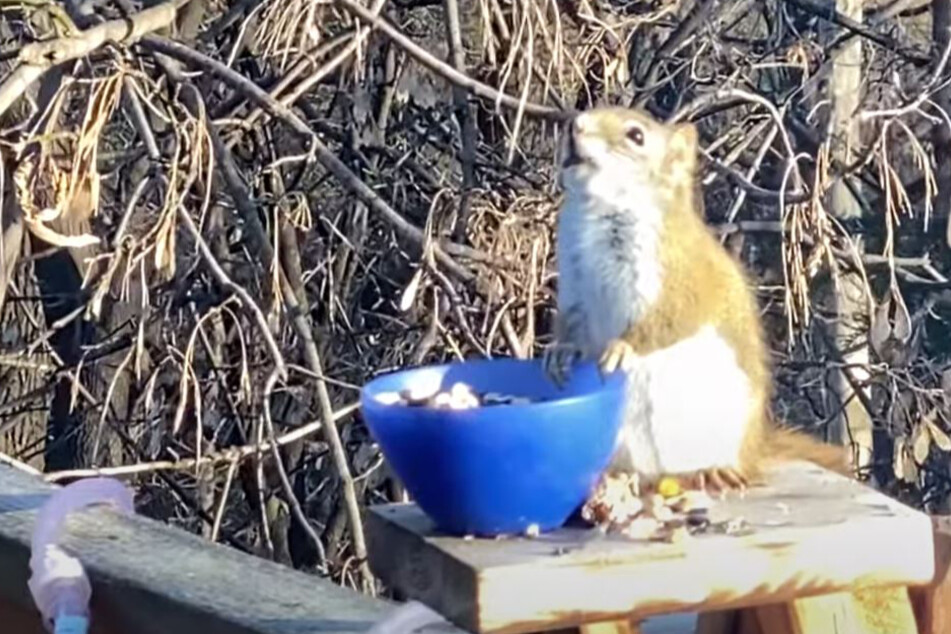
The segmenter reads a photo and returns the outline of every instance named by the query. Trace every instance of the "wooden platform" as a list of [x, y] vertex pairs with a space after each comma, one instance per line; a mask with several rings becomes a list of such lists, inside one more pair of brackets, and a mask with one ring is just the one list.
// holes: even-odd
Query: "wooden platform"
[[384, 582], [407, 596], [426, 603], [462, 627], [473, 632], [528, 632], [629, 618], [637, 620], [654, 615], [777, 604], [813, 596], [872, 586], [913, 586], [931, 583], [935, 570], [932, 519], [865, 486], [806, 463], [796, 463], [774, 472], [768, 487], [753, 489], [743, 499], [733, 496], [716, 504], [709, 515], [713, 521], [742, 517], [753, 531], [745, 536], [706, 534], [672, 544], [639, 541], [577, 529], [559, 531], [536, 538], [462, 539], [437, 534], [428, 518], [413, 503], [369, 508], [367, 522], [371, 566]]

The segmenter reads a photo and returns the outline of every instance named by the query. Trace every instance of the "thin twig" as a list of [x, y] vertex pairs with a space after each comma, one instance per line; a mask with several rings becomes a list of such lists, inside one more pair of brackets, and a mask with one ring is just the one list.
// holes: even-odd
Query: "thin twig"
[[[343, 443], [336, 425], [331, 421], [325, 428], [325, 434], [330, 445], [334, 464], [343, 490], [353, 542], [353, 549], [362, 574], [362, 583], [366, 592], [371, 592], [373, 576], [368, 564], [366, 543], [359, 503]], [[282, 267], [281, 278], [284, 300], [292, 323], [302, 344], [306, 365], [313, 374], [319, 377], [324, 375], [321, 358], [306, 315], [310, 312], [307, 304], [298, 303], [299, 296], [306, 303], [306, 295], [303, 290], [303, 284], [295, 269]], [[325, 420], [332, 421], [333, 409], [326, 382], [318, 378], [315, 382], [318, 403], [322, 416]]]
[[915, 65], [928, 65], [932, 63], [931, 57], [909, 49], [889, 37], [883, 36], [864, 26], [860, 23], [836, 11], [834, 4], [823, 6], [812, 0], [784, 0], [811, 14], [828, 21], [891, 51]]
[[[53, 482], [103, 476], [121, 478], [166, 471], [193, 472], [198, 466], [213, 465], [243, 460], [260, 452], [271, 451], [273, 441], [267, 440], [262, 443], [253, 443], [204, 454], [201, 458], [189, 458], [178, 460], [163, 460], [101, 468], [64, 470], [47, 473], [44, 477], [45, 481]], [[313, 435], [320, 431], [325, 424], [322, 419], [301, 426], [276, 438], [273, 442], [279, 447], [293, 443]], [[359, 409], [359, 403], [351, 403], [333, 412], [333, 421], [339, 421]]]
[[[463, 183], [458, 208], [458, 214], [453, 234], [456, 241], [463, 241], [468, 223], [470, 203], [470, 192], [476, 185], [475, 159], [476, 151], [476, 131], [473, 113], [468, 102], [468, 96], [463, 88], [454, 84], [452, 90], [455, 114], [459, 126], [461, 141], [460, 161], [462, 166]], [[444, 0], [446, 35], [453, 67], [460, 73], [465, 74], [465, 51], [462, 39], [458, 4], [457, 0]]]
[[[371, 208], [379, 213], [403, 236], [421, 247], [425, 236], [421, 230], [410, 223], [371, 189], [316, 137], [304, 121], [252, 82], [219, 62], [176, 42], [149, 35], [141, 41], [143, 45], [186, 62], [198, 65], [219, 77], [260, 105], [271, 115], [289, 124], [294, 131], [309, 139], [311, 150], [318, 161], [346, 187], [357, 195]], [[460, 280], [470, 282], [475, 279], [473, 274], [454, 260], [451, 255], [470, 257], [478, 261], [491, 260], [488, 256], [470, 248], [449, 243], [443, 243], [434, 249], [437, 260]]]
[[[230, 153], [225, 147], [218, 134], [209, 123], [209, 133], [218, 156], [225, 182], [239, 210], [254, 234], [257, 247], [269, 268], [274, 261], [275, 255], [263, 227], [260, 223], [259, 215], [245, 186], [238, 176]], [[306, 296], [298, 274], [292, 281], [288, 279], [289, 269], [280, 265], [279, 274], [285, 307], [302, 345], [305, 361], [310, 371], [317, 377], [322, 377], [324, 373], [316, 344], [313, 339], [311, 328], [306, 319], [309, 310], [300, 304], [298, 298], [302, 296], [306, 302]], [[341, 480], [353, 534], [355, 555], [360, 559], [366, 585], [372, 579], [366, 559], [366, 548], [359, 508], [345, 452], [336, 426], [331, 423], [325, 427], [325, 433], [332, 450], [335, 467]], [[332, 421], [333, 410], [325, 380], [318, 378], [316, 382], [318, 400], [324, 420]]]
[[0, 114], [4, 113], [29, 87], [53, 66], [88, 55], [107, 42], [133, 43], [147, 33], [164, 28], [173, 22], [179, 9], [191, 0], [171, 0], [149, 8], [126, 19], [105, 22], [83, 31], [48, 41], [30, 43], [20, 49], [17, 59], [19, 65], [0, 86]]
[[[328, 62], [297, 85], [291, 93], [281, 100], [285, 105], [291, 105], [299, 99], [322, 80], [329, 75], [345, 61], [351, 57], [357, 49], [361, 46], [372, 31], [370, 27], [361, 30], [351, 41]], [[373, 16], [379, 16], [386, 4], [386, 0], [374, 0], [374, 4], [368, 9]]]
[[[284, 467], [282, 458], [278, 449], [278, 445], [271, 414], [271, 396], [279, 377], [276, 367], [269, 375], [264, 386], [263, 411], [263, 416], [273, 459], [289, 505], [296, 519], [313, 543], [318, 553], [318, 569], [326, 573], [326, 552], [320, 537], [313, 528], [300, 505]], [[334, 428], [334, 423], [331, 419], [324, 429]]]
[[281, 378], [287, 378], [287, 368], [282, 354], [270, 330], [267, 320], [261, 309], [250, 295], [247, 290], [233, 281], [219, 264], [185, 208], [181, 204], [178, 208], [178, 216], [194, 240], [203, 259], [218, 282], [225, 288], [236, 295], [255, 321], [264, 339]]
[[479, 97], [497, 102], [511, 109], [554, 121], [565, 121], [574, 116], [574, 111], [565, 111], [555, 108], [522, 100], [501, 92], [458, 71], [417, 45], [382, 17], [375, 16], [368, 10], [352, 0], [333, 0], [339, 5], [355, 16], [378, 29], [412, 57], [448, 82], [458, 86]]

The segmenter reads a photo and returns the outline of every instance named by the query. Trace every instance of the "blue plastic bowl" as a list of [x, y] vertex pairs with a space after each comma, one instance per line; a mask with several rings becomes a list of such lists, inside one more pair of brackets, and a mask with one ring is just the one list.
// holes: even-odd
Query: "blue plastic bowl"
[[[615, 373], [602, 380], [594, 363], [576, 366], [567, 385], [562, 390], [547, 379], [538, 360], [482, 359], [450, 364], [422, 367], [380, 376], [365, 385], [360, 398], [365, 421], [389, 463], [415, 501], [441, 531], [452, 534], [486, 536], [520, 533], [535, 523], [542, 532], [559, 528], [587, 498], [609, 463], [618, 441], [624, 394], [623, 374]], [[479, 392], [494, 392], [543, 400], [525, 405], [494, 405], [462, 410], [452, 410], [384, 404], [375, 397], [382, 393], [435, 384], [445, 390], [462, 381]]]

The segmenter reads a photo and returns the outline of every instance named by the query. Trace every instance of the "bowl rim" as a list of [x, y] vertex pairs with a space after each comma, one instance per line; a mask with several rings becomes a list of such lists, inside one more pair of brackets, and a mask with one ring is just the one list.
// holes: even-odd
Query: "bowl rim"
[[[372, 389], [385, 379], [400, 374], [429, 370], [439, 370], [473, 363], [486, 364], [497, 362], [506, 362], [522, 364], [540, 364], [539, 358], [521, 359], [514, 357], [479, 357], [441, 363], [425, 364], [414, 366], [403, 366], [387, 372], [379, 373], [364, 383], [360, 390], [361, 409], [365, 403], [372, 402], [374, 406], [381, 408], [410, 408], [422, 411], [440, 412], [442, 414], [455, 414], [489, 409], [498, 410], [505, 408], [517, 408], [524, 409], [533, 408], [556, 407], [588, 400], [595, 398], [600, 394], [611, 390], [591, 390], [573, 396], [520, 403], [503, 403], [460, 410], [442, 409], [425, 406], [414, 406], [401, 402], [386, 404], [373, 397], [381, 391]], [[602, 378], [603, 384], [616, 383], [611, 389], [623, 392], [625, 380], [624, 373], [618, 370]], [[583, 365], [594, 365], [594, 362], [582, 362]]]

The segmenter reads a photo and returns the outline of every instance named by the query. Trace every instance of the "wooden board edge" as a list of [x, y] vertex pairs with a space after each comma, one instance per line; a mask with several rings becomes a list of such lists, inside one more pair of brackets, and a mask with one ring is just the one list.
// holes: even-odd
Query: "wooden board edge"
[[386, 509], [392, 505], [380, 507], [368, 507], [363, 514], [369, 564], [374, 574], [384, 580], [387, 585], [398, 591], [402, 598], [418, 601], [428, 606], [461, 628], [475, 632], [485, 631], [480, 619], [479, 573], [463, 563], [442, 552], [437, 555], [435, 547], [427, 543], [425, 538], [386, 518]]

